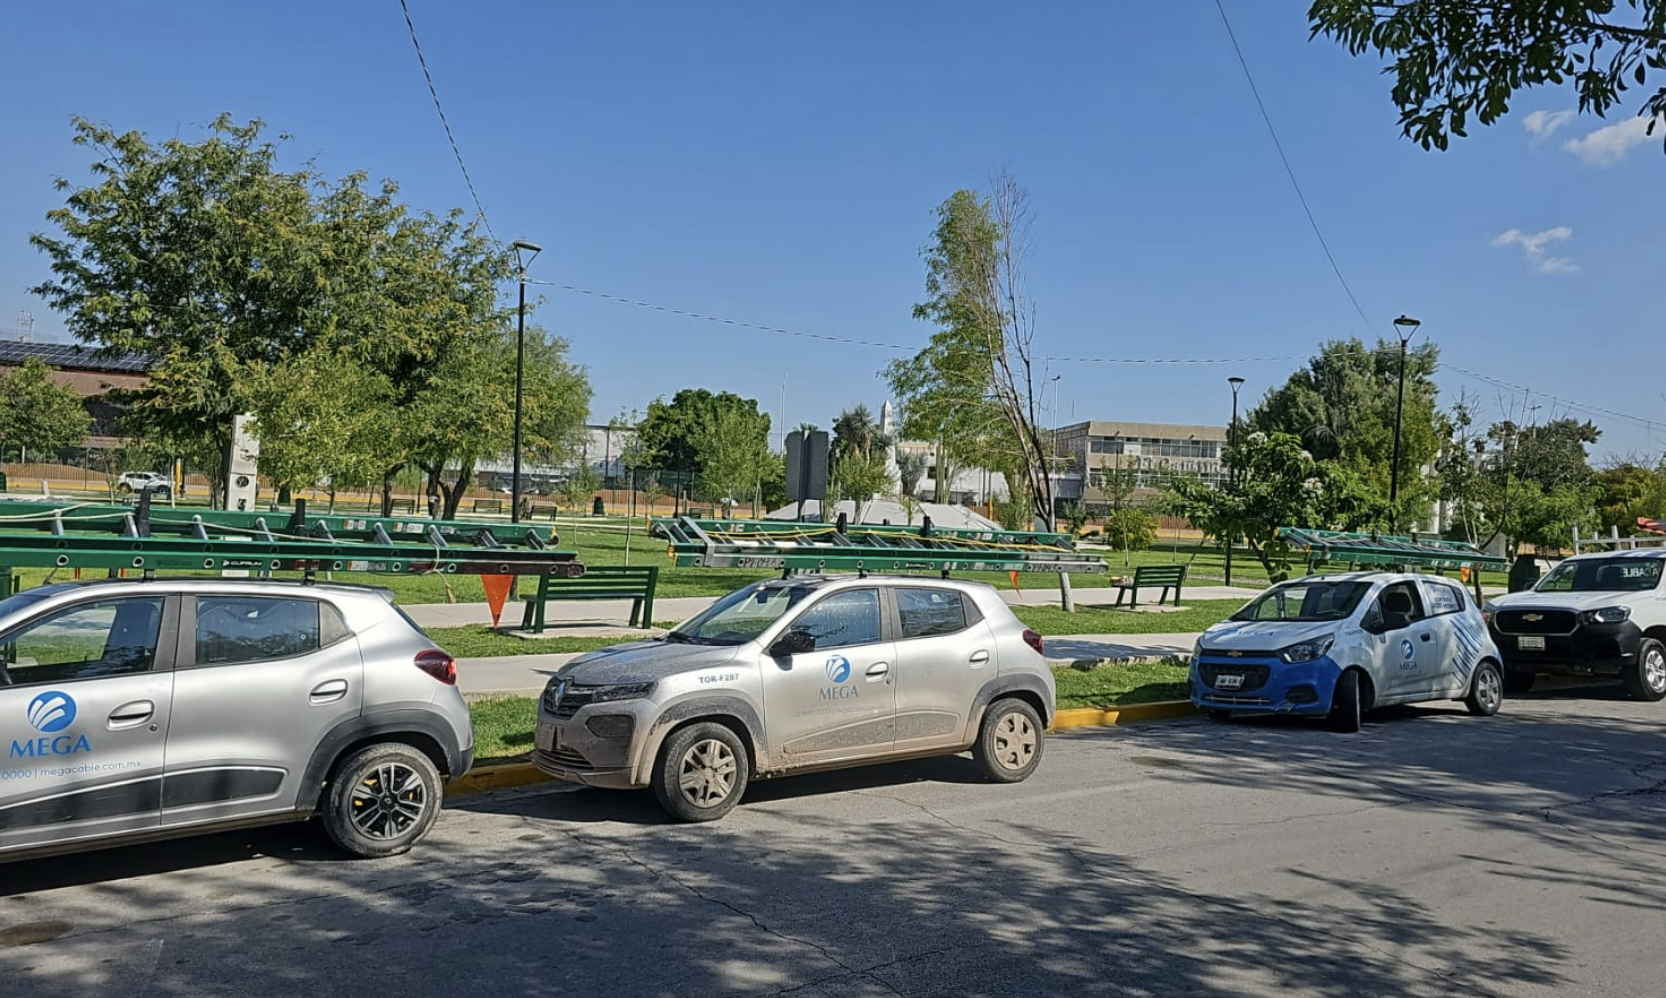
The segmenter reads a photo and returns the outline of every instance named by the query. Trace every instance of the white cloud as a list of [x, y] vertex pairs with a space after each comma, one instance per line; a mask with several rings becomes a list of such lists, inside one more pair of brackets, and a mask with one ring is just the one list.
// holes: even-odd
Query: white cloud
[[1546, 138], [1573, 120], [1576, 112], [1569, 110], [1550, 112], [1539, 110], [1527, 115], [1523, 120], [1524, 125], [1536, 138]]
[[1497, 247], [1519, 246], [1522, 250], [1524, 258], [1537, 272], [1545, 274], [1569, 274], [1578, 272], [1580, 268], [1574, 261], [1567, 257], [1547, 255], [1547, 247], [1554, 243], [1570, 239], [1573, 233], [1570, 227], [1558, 226], [1535, 233], [1528, 233], [1512, 228], [1494, 238], [1491, 244]]
[[[1602, 166], [1612, 165], [1620, 160], [1634, 147], [1648, 141], [1649, 118], [1635, 117], [1597, 130], [1580, 139], [1568, 140], [1563, 147], [1576, 154], [1588, 164]], [[1666, 126], [1666, 122], [1658, 122], [1656, 126]]]

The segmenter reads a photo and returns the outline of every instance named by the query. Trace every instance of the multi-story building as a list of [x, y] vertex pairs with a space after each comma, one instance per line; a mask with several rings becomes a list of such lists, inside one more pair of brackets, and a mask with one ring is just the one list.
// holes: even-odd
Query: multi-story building
[[1220, 426], [1096, 421], [1087, 421], [1054, 429], [1055, 449], [1068, 463], [1057, 478], [1060, 499], [1078, 499], [1095, 504], [1108, 499], [1100, 487], [1100, 477], [1108, 468], [1132, 474], [1138, 498], [1164, 489], [1173, 478], [1186, 476], [1217, 484], [1225, 480], [1223, 454], [1227, 439], [1227, 427]]

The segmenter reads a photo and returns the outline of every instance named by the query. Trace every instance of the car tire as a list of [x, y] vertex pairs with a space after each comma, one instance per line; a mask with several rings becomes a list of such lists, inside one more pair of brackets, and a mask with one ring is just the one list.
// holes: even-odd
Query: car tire
[[736, 806], [746, 791], [750, 776], [748, 753], [740, 737], [728, 726], [714, 722], [702, 722], [678, 730], [667, 739], [651, 779], [651, 787], [662, 808], [673, 817], [683, 822], [704, 822], [720, 819]]
[[341, 762], [325, 792], [322, 820], [327, 834], [341, 849], [357, 857], [380, 858], [404, 853], [429, 832], [442, 805], [443, 784], [437, 768], [424, 752], [403, 743], [385, 743], [362, 748]]
[[115, 488], [116, 493], [120, 495], [125, 495], [129, 494], [133, 491], [131, 486], [126, 483], [119, 483]]
[[1536, 673], [1529, 673], [1506, 670], [1503, 675], [1503, 684], [1504, 692], [1508, 695], [1521, 695], [1530, 692], [1536, 683], [1537, 677]]
[[1355, 733], [1360, 731], [1362, 726], [1362, 692], [1360, 688], [1360, 673], [1354, 669], [1343, 671], [1336, 684], [1328, 719], [1333, 730], [1344, 733]]
[[1476, 668], [1472, 677], [1470, 689], [1464, 701], [1470, 715], [1481, 717], [1493, 716], [1499, 711], [1505, 694], [1504, 683], [1497, 667], [1492, 662], [1482, 662]]
[[1633, 698], [1646, 701], [1658, 701], [1666, 697], [1666, 645], [1654, 638], [1644, 637], [1641, 642], [1635, 661], [1624, 673], [1623, 679], [1626, 690]]
[[985, 712], [978, 739], [974, 747], [974, 758], [989, 779], [1002, 783], [1016, 783], [1028, 778], [1038, 766], [1043, 754], [1045, 736], [1039, 714], [1029, 703], [1017, 698], [1005, 698], [993, 702]]

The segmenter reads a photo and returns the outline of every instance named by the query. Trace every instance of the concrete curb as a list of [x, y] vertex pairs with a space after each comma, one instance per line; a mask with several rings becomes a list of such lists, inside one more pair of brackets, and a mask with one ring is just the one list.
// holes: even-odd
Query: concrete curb
[[[1188, 716], [1198, 712], [1188, 700], [1134, 705], [1112, 709], [1089, 708], [1062, 709], [1057, 712], [1051, 730], [1058, 730], [1134, 723]], [[472, 770], [462, 778], [448, 781], [445, 787], [446, 797], [472, 794], [552, 781], [529, 762], [511, 762], [480, 767]]]

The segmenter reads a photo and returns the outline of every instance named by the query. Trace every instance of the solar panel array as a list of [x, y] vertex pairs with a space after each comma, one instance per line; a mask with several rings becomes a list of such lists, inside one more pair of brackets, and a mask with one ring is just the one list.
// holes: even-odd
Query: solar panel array
[[116, 373], [143, 374], [148, 372], [151, 366], [150, 358], [138, 355], [124, 355], [106, 356], [97, 351], [77, 344], [0, 341], [0, 365], [13, 366], [22, 364], [31, 357], [37, 357], [54, 367]]

